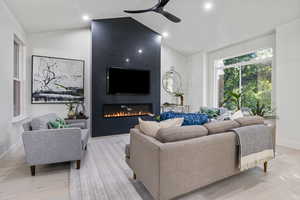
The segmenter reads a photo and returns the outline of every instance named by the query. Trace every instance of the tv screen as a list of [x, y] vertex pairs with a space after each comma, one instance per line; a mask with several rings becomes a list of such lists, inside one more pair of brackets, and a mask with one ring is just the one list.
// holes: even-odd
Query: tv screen
[[148, 94], [150, 93], [150, 71], [146, 70], [127, 69], [117, 68], [109, 68], [107, 73], [107, 93], [112, 95], [131, 94], [135, 94], [139, 95]]

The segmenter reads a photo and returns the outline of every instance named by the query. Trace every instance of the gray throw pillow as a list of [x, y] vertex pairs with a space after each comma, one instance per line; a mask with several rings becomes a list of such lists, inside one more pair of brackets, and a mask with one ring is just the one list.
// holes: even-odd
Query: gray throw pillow
[[159, 130], [156, 136], [156, 139], [163, 143], [166, 143], [180, 141], [189, 139], [196, 138], [208, 135], [208, 131], [205, 127], [201, 126], [197, 125], [199, 126], [187, 126], [177, 127], [163, 128], [159, 129]]

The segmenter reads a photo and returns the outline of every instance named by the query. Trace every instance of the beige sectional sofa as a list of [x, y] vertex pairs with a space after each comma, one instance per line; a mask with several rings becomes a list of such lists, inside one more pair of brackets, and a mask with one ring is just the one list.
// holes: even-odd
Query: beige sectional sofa
[[134, 172], [135, 178], [142, 182], [151, 194], [157, 200], [168, 200], [178, 196], [192, 191], [225, 178], [236, 174], [240, 172], [238, 167], [236, 134], [227, 130], [238, 127], [264, 123], [262, 119], [256, 118], [248, 119], [244, 118], [236, 121], [226, 121], [206, 124], [203, 126], [194, 126], [164, 129], [159, 131], [156, 138], [151, 137], [144, 134], [137, 128], [130, 130], [130, 144], [126, 150], [126, 159], [128, 164]]

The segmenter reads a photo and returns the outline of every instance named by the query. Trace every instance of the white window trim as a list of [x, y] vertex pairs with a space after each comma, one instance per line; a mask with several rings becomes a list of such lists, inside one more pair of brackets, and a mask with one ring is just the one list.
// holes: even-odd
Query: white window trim
[[[21, 107], [19, 116], [14, 116], [14, 114], [12, 111], [12, 123], [16, 123], [20, 122], [28, 118], [26, 111], [26, 86], [26, 47], [23, 41], [19, 39], [19, 37], [15, 34], [14, 33], [13, 41], [18, 43], [20, 48], [19, 51], [19, 78], [14, 77], [14, 71], [13, 71], [11, 84], [13, 84], [14, 80], [16, 80], [20, 82], [20, 107]], [[14, 109], [14, 105], [13, 104], [12, 109]]]
[[[255, 52], [264, 49], [268, 49], [266, 48], [261, 48], [256, 50], [248, 51], [250, 52], [241, 53], [237, 55], [223, 58], [214, 60], [213, 63], [213, 104], [214, 107], [219, 107], [219, 101], [218, 103], [219, 95], [219, 90], [217, 82], [218, 78], [218, 72], [217, 74], [218, 69], [223, 69], [235, 67], [240, 67], [246, 65], [263, 63], [267, 63], [270, 62], [272, 66], [273, 69], [274, 65], [274, 55], [275, 57], [274, 49], [273, 47], [269, 47], [273, 49], [273, 55], [271, 58], [267, 58], [258, 60], [253, 60], [245, 62], [241, 62], [239, 63], [226, 66], [222, 67], [217, 67], [216, 65], [216, 61], [219, 60], [223, 60], [241, 56], [247, 54]], [[273, 105], [273, 97], [272, 99], [272, 107]], [[272, 77], [273, 79], [273, 76]], [[273, 94], [273, 91], [272, 92]]]

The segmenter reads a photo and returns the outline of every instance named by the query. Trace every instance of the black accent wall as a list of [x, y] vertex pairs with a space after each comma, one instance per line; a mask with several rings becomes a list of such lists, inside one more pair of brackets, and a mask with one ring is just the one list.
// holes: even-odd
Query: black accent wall
[[[153, 114], [159, 114], [160, 110], [160, 106], [161, 58], [161, 46], [160, 35], [142, 24], [131, 18], [117, 18], [113, 19], [94, 20], [92, 23], [92, 137], [111, 135], [124, 133], [128, 133], [130, 128], [137, 124], [138, 117], [106, 118], [103, 117], [103, 105], [106, 104], [152, 104]], [[108, 95], [106, 89], [106, 72], [108, 67], [118, 67], [122, 68], [150, 70], [151, 81], [150, 86], [150, 94], [146, 95]], [[139, 53], [140, 48], [143, 52]]]

